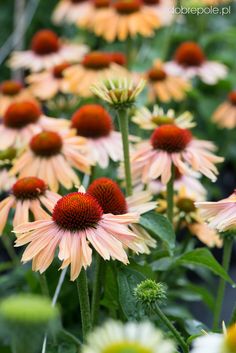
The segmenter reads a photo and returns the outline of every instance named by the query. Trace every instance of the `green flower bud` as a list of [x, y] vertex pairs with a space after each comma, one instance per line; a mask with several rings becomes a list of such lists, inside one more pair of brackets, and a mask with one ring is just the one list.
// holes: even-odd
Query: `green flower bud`
[[135, 288], [134, 293], [136, 300], [141, 303], [149, 306], [155, 303], [157, 303], [166, 299], [166, 290], [167, 288], [165, 284], [160, 282], [158, 283], [150, 279], [148, 279], [143, 281]]

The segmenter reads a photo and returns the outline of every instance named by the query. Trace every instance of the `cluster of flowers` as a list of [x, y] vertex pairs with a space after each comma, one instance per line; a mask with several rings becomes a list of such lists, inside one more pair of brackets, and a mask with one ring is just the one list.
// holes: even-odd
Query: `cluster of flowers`
[[[176, 49], [171, 60], [164, 62], [157, 58], [146, 72], [134, 72], [129, 69], [130, 59], [121, 52], [101, 51], [91, 51], [87, 45], [64, 40], [51, 30], [43, 29], [34, 35], [28, 51], [14, 52], [10, 58], [9, 65], [13, 70], [24, 69], [28, 73], [24, 83], [11, 80], [2, 82], [0, 86], [0, 233], [2, 234], [13, 213], [13, 226], [16, 237], [15, 246], [19, 247], [27, 245], [22, 257], [22, 262], [32, 261], [32, 270], [43, 273], [51, 264], [56, 255], [61, 262], [61, 270], [70, 266], [70, 277], [73, 282], [82, 271], [92, 264], [92, 248], [105, 260], [115, 259], [128, 265], [128, 248], [138, 254], [149, 254], [157, 245], [156, 241], [139, 223], [140, 215], [152, 210], [165, 214], [168, 208], [167, 195], [167, 185], [173, 184], [174, 192], [173, 225], [176, 230], [187, 228], [189, 232], [209, 247], [222, 247], [222, 239], [218, 234], [236, 226], [236, 194], [216, 203], [206, 202], [207, 193], [200, 180], [203, 175], [215, 183], [218, 173], [216, 164], [223, 162], [223, 158], [216, 155], [216, 146], [212, 141], [198, 139], [191, 130], [196, 126], [190, 111], [177, 115], [173, 109], [166, 110], [155, 104], [184, 101], [192, 86], [193, 79], [197, 78], [207, 85], [214, 85], [229, 74], [227, 67], [221, 63], [209, 60], [203, 50], [197, 43], [188, 41], [181, 43]], [[174, 19], [170, 8], [175, 5], [172, 0], [119, 0], [115, 1], [103, 0], [86, 1], [60, 0], [53, 14], [53, 22], [57, 24], [70, 23], [88, 31], [110, 43], [116, 40], [123, 41], [136, 36], [151, 37], [158, 28], [169, 25]], [[84, 353], [97, 352], [118, 352], [129, 351], [141, 353], [158, 351], [172, 353], [176, 349], [171, 341], [164, 340], [161, 334], [149, 323], [123, 325], [110, 321], [106, 326], [93, 333], [84, 349]], [[207, 344], [218, 347], [210, 353], [235, 352], [236, 329], [234, 325], [222, 335], [207, 335], [196, 340], [193, 353], [206, 350]], [[236, 90], [228, 93], [227, 101], [221, 104], [214, 113], [212, 119], [219, 127], [232, 129], [236, 127]], [[123, 113], [129, 110], [132, 122], [148, 137], [144, 140], [130, 134], [126, 143], [121, 124], [118, 132], [112, 112], [104, 107], [101, 101], [109, 105], [121, 119], [129, 119]], [[46, 112], [51, 102], [56, 102], [57, 97], [66, 98], [70, 105], [80, 99], [84, 103], [75, 109], [69, 118], [47, 116]], [[118, 183], [107, 177], [106, 170], [112, 162], [119, 164], [118, 180], [132, 183], [126, 197]], [[135, 101], [146, 85], [147, 102], [153, 106], [134, 108]], [[103, 176], [94, 180], [94, 171], [97, 166], [104, 172]], [[129, 158], [132, 166], [129, 171]]]

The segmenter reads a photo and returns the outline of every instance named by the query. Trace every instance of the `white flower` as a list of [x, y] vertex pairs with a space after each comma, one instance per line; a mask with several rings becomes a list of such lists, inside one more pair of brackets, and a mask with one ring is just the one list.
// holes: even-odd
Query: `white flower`
[[171, 341], [164, 338], [162, 332], [157, 329], [149, 322], [135, 323], [130, 322], [125, 324], [114, 321], [109, 321], [104, 325], [97, 329], [88, 336], [87, 343], [82, 349], [82, 353], [121, 353], [127, 351], [134, 353], [143, 353], [147, 352], [152, 353], [173, 353], [175, 350], [175, 346]]

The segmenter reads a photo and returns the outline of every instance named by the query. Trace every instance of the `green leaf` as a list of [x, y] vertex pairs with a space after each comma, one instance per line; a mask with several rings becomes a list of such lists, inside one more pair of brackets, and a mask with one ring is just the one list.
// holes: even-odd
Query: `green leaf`
[[173, 227], [169, 221], [166, 217], [157, 213], [153, 211], [152, 211], [145, 214], [140, 217], [140, 224], [154, 237], [163, 241], [165, 245], [167, 245], [170, 250], [173, 250], [175, 246], [175, 233]]
[[137, 305], [136, 301], [134, 297], [134, 290], [137, 285], [147, 277], [144, 275], [134, 270], [132, 270], [128, 268], [121, 268], [118, 273], [119, 299], [121, 307], [123, 311], [123, 312], [127, 318], [133, 318], [137, 316]]
[[222, 266], [219, 264], [210, 251], [206, 248], [200, 248], [186, 253], [179, 257], [176, 262], [177, 265], [190, 266], [190, 267], [199, 266], [206, 268], [215, 274], [227, 281], [233, 285], [234, 285], [234, 283]]
[[119, 308], [118, 301], [119, 300], [118, 293], [117, 275], [115, 269], [112, 262], [110, 262], [106, 264], [105, 278], [104, 283], [104, 295], [101, 301], [101, 304], [109, 309], [114, 312]]

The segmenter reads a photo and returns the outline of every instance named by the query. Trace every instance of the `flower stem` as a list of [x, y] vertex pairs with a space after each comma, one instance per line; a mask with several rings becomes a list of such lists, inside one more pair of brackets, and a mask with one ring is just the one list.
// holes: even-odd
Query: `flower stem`
[[[222, 310], [223, 301], [225, 292], [226, 283], [225, 279], [221, 278], [219, 284], [216, 302], [215, 305], [214, 315], [213, 324], [213, 330], [217, 330], [219, 323]], [[230, 263], [233, 245], [234, 239], [233, 237], [227, 237], [224, 239], [223, 252], [223, 261], [222, 265], [225, 271], [228, 272]]]
[[173, 215], [174, 199], [174, 185], [175, 171], [174, 166], [172, 163], [171, 172], [171, 177], [167, 185], [167, 215], [170, 222], [173, 223]]
[[48, 285], [47, 280], [45, 273], [39, 275], [39, 280], [41, 288], [42, 294], [45, 296], [50, 297]]
[[161, 320], [168, 328], [172, 333], [176, 340], [179, 344], [181, 348], [184, 353], [188, 353], [189, 351], [188, 345], [185, 342], [181, 335], [176, 329], [174, 326], [166, 316], [157, 304], [155, 304], [155, 311], [158, 316]]
[[82, 268], [82, 269], [79, 276], [77, 280], [77, 287], [80, 304], [81, 317], [82, 325], [83, 341], [91, 328], [91, 320], [90, 305], [88, 287], [87, 276], [86, 272], [84, 268]]
[[92, 306], [91, 304], [91, 314], [92, 326], [95, 326], [97, 322], [98, 318], [99, 310], [99, 306], [101, 290], [102, 278], [102, 266], [103, 268], [102, 260], [101, 256], [97, 253], [96, 255], [95, 272], [94, 280], [93, 285]]
[[131, 169], [130, 165], [129, 144], [129, 132], [128, 119], [126, 110], [119, 110], [118, 112], [118, 116], [120, 129], [122, 136], [123, 147], [124, 159], [125, 172], [126, 182], [126, 190], [127, 196], [133, 195], [132, 194], [132, 186]]
[[19, 258], [18, 257], [15, 251], [15, 249], [12, 245], [11, 240], [8, 235], [3, 235], [1, 238], [3, 245], [5, 248], [9, 257], [14, 265], [16, 266], [20, 264]]

